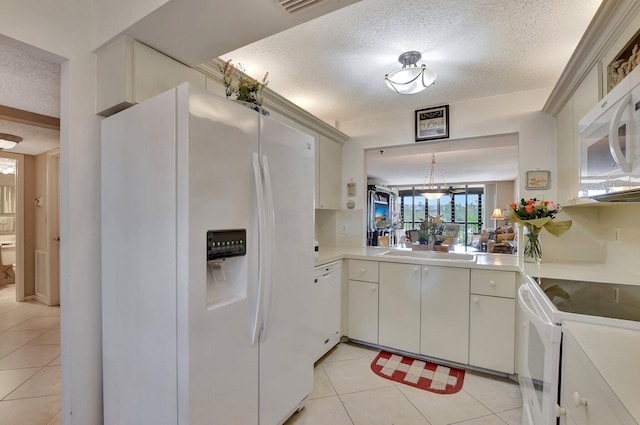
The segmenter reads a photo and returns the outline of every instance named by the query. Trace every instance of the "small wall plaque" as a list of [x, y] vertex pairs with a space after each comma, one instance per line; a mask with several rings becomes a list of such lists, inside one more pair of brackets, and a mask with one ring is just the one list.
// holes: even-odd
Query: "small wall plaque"
[[550, 171], [546, 170], [537, 170], [533, 171], [526, 171], [526, 190], [543, 190], [550, 189]]

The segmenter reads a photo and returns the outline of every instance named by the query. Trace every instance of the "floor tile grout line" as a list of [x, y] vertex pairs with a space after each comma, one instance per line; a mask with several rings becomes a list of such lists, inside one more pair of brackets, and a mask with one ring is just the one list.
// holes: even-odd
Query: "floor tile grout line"
[[466, 422], [471, 420], [475, 420], [489, 417], [494, 416], [504, 424], [506, 425], [510, 425], [503, 420], [503, 419], [494, 413], [487, 415], [479, 416], [475, 418], [467, 419], [450, 423], [446, 425], [451, 425], [462, 424]]
[[[23, 382], [4, 396], [0, 401], [0, 402], [5, 401], [12, 401], [6, 399], [19, 388], [32, 378], [41, 371], [44, 367], [45, 366], [42, 367], [38, 367], [40, 368], [36, 371]], [[9, 370], [21, 370], [19, 369], [6, 369]], [[31, 398], [33, 397], [28, 397]]]
[[407, 385], [398, 383], [400, 384], [395, 384], [398, 389], [398, 390], [402, 395], [415, 409], [418, 413], [418, 414], [424, 418], [428, 425], [431, 425], [431, 422], [422, 412], [401, 389], [400, 385], [401, 385], [409, 387], [412, 387]]

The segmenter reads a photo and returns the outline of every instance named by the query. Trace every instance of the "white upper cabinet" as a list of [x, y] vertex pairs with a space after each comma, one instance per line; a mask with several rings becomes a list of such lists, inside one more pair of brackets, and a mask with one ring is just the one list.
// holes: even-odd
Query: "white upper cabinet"
[[98, 115], [109, 116], [120, 111], [170, 89], [185, 81], [206, 88], [206, 78], [203, 73], [182, 64], [163, 54], [127, 37], [123, 37], [97, 51], [97, 73], [98, 83], [96, 109]]
[[317, 169], [316, 192], [316, 208], [321, 209], [331, 209], [336, 210], [341, 208], [342, 192], [342, 144], [334, 141], [321, 134], [319, 138], [316, 163]]
[[579, 137], [578, 124], [580, 120], [599, 100], [598, 66], [595, 66], [576, 90], [557, 116], [557, 163], [558, 177], [557, 190], [558, 202], [563, 205], [571, 205], [576, 203], [578, 194], [579, 172], [580, 163], [579, 156]]

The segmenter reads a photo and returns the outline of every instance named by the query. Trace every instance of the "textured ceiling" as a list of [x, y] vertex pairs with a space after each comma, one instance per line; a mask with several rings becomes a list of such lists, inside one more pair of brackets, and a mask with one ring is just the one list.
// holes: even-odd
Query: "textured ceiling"
[[[381, 116], [391, 110], [406, 110], [531, 89], [553, 87], [602, 0], [364, 0], [352, 5], [226, 54], [221, 57], [241, 63], [250, 75], [260, 79], [269, 70], [270, 88], [329, 123], [363, 117]], [[416, 50], [422, 53], [421, 63], [425, 63], [439, 75], [436, 84], [421, 93], [413, 95], [397, 95], [383, 84], [384, 75], [400, 67], [397, 59], [401, 52]]]
[[[49, 116], [60, 118], [60, 65], [41, 60], [15, 48], [0, 43], [0, 105], [1, 105]], [[7, 152], [35, 155], [51, 150], [59, 146], [59, 132], [57, 131], [8, 121], [0, 120], [0, 133], [7, 133], [21, 136], [24, 140], [15, 147]]]

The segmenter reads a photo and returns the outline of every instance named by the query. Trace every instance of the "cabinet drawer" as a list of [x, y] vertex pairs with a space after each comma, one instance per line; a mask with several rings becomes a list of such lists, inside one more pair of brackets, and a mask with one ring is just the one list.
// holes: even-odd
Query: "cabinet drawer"
[[471, 269], [471, 293], [476, 294], [502, 297], [507, 298], [515, 298], [516, 286], [516, 272], [484, 270]]
[[379, 278], [378, 273], [378, 262], [374, 261], [353, 260], [349, 260], [349, 280], [353, 280], [371, 282], [378, 282]]

